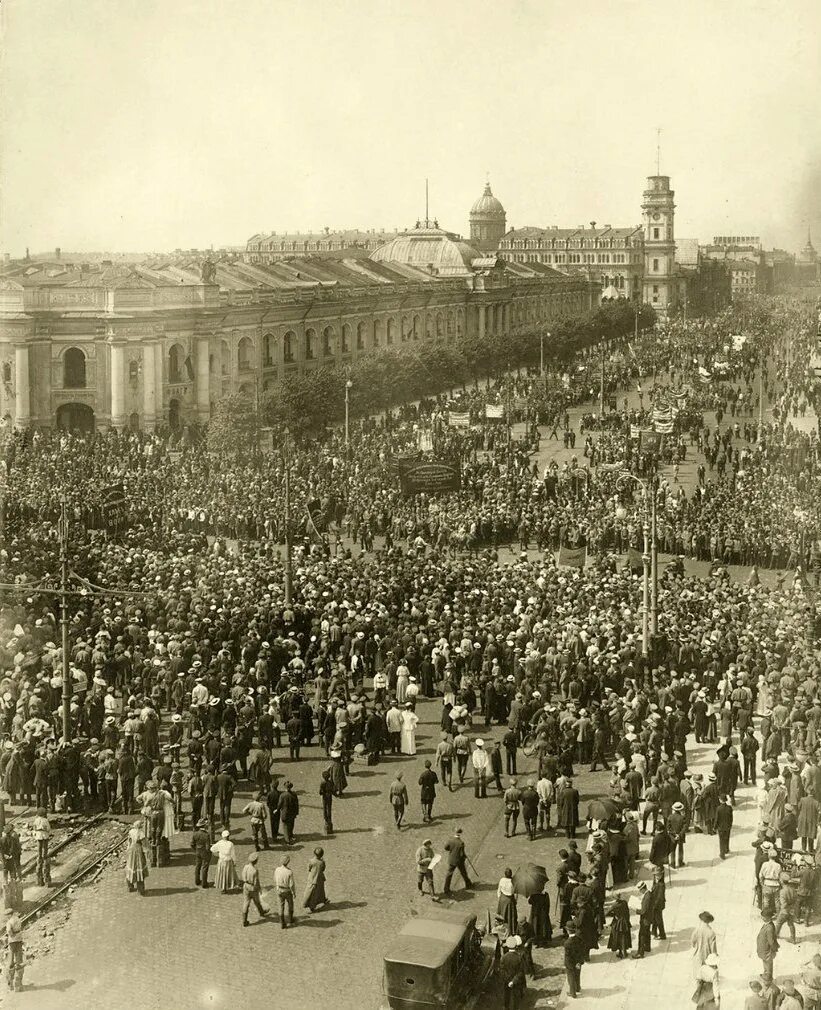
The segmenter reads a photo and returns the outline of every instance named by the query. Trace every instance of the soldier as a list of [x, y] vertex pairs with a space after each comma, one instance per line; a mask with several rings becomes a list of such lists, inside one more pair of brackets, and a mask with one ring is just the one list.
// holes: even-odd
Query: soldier
[[7, 959], [7, 980], [8, 988], [15, 991], [22, 991], [24, 964], [22, 931], [23, 927], [19, 914], [13, 910], [6, 921]]
[[206, 889], [212, 886], [208, 880], [209, 867], [211, 859], [211, 847], [212, 841], [209, 829], [209, 822], [204, 818], [196, 822], [196, 827], [192, 834], [190, 847], [195, 854], [195, 886]]
[[258, 851], [249, 853], [247, 862], [241, 872], [243, 895], [243, 927], [249, 926], [248, 917], [251, 903], [254, 904], [261, 918], [265, 917], [270, 913], [262, 906], [260, 898], [261, 890], [258, 866]]
[[51, 886], [49, 851], [49, 842], [51, 830], [45, 807], [38, 807], [33, 823], [33, 830], [38, 849], [36, 870], [38, 885], [43, 886]]

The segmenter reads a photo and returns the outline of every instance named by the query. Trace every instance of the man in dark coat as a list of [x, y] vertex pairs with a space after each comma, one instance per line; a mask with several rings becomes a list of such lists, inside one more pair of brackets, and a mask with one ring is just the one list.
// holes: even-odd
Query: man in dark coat
[[671, 851], [673, 847], [673, 843], [667, 829], [666, 824], [660, 820], [657, 823], [657, 829], [652, 839], [649, 856], [649, 860], [653, 865], [662, 867], [666, 865]]
[[504, 1010], [518, 1010], [523, 996], [526, 990], [526, 976], [523, 958], [517, 950], [518, 942], [517, 938], [510, 936], [505, 942], [505, 952], [499, 963], [499, 973], [504, 989]]
[[420, 795], [423, 819], [423, 824], [432, 821], [432, 809], [436, 794], [435, 787], [438, 782], [438, 777], [431, 767], [431, 762], [428, 758], [425, 762], [425, 769], [421, 774], [418, 781], [421, 790]]
[[572, 780], [568, 780], [568, 784], [557, 791], [557, 827], [564, 828], [567, 838], [575, 838], [579, 820], [579, 793], [572, 784]]
[[766, 982], [773, 981], [774, 959], [779, 949], [779, 945], [773, 920], [772, 913], [762, 913], [763, 923], [757, 935], [756, 945], [757, 955], [762, 960], [762, 979]]
[[467, 871], [466, 864], [467, 858], [461, 828], [457, 828], [452, 838], [443, 846], [448, 853], [448, 866], [445, 878], [443, 893], [449, 895], [452, 878], [456, 869], [459, 869], [467, 889], [471, 889], [473, 885]]
[[293, 845], [295, 821], [299, 813], [299, 799], [293, 791], [293, 784], [287, 780], [284, 784], [284, 789], [279, 798], [278, 807], [286, 845]]
[[643, 958], [651, 949], [651, 930], [653, 911], [653, 902], [652, 895], [643, 881], [637, 885], [637, 890], [641, 903], [640, 907], [639, 926], [636, 951], [630, 956], [634, 959]]
[[569, 922], [567, 938], [564, 943], [564, 964], [568, 989], [568, 995], [572, 998], [577, 998], [581, 990], [581, 969], [584, 959], [584, 951], [580, 937], [574, 927]]
[[211, 886], [208, 881], [209, 867], [211, 859], [211, 839], [207, 820], [201, 819], [197, 823], [192, 835], [190, 848], [195, 854], [195, 886], [205, 889]]
[[725, 795], [721, 799], [715, 817], [716, 830], [719, 838], [719, 853], [721, 860], [725, 859], [730, 850], [729, 848], [730, 834], [733, 822], [733, 809], [731, 805], [729, 797]]

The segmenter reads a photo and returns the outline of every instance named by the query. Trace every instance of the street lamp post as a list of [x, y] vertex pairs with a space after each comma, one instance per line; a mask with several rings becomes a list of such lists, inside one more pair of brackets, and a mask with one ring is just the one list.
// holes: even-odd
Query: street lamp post
[[291, 545], [290, 512], [290, 462], [289, 433], [286, 429], [283, 454], [285, 471], [284, 478], [284, 500], [285, 544], [284, 593], [285, 607], [290, 607], [292, 602], [292, 568]]
[[[643, 500], [643, 553], [642, 557], [643, 571], [642, 638], [642, 656], [648, 657], [650, 634], [656, 635], [658, 631], [658, 586], [657, 579], [658, 571], [656, 546], [655, 542], [656, 518], [655, 486], [631, 473], [624, 471], [617, 477], [617, 488], [621, 488], [628, 481], [633, 481], [642, 488]], [[628, 511], [621, 505], [616, 508], [616, 517], [624, 520]]]
[[345, 425], [344, 432], [346, 452], [347, 453], [349, 445], [349, 414], [350, 390], [353, 384], [351, 379], [347, 378], [345, 385]]

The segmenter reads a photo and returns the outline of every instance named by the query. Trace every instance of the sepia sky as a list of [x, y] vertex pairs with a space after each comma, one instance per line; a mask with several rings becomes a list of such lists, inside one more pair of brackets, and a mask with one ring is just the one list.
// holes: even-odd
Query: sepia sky
[[638, 224], [645, 177], [656, 170], [656, 127], [661, 127], [661, 172], [673, 177], [679, 236], [708, 239], [714, 234], [760, 234], [766, 243], [796, 250], [805, 242], [808, 220], [821, 249], [821, 1], [689, 0], [576, 0], [413, 0], [3, 0], [0, 246], [14, 255], [51, 249], [141, 251], [242, 243], [254, 232], [349, 227], [406, 228], [424, 213], [424, 179], [430, 178], [431, 214], [452, 231], [468, 232], [467, 213], [489, 177], [511, 225]]

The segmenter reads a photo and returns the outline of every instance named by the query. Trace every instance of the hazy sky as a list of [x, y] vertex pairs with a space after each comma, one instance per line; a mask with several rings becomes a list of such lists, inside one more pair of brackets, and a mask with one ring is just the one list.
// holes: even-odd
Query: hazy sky
[[679, 236], [707, 239], [715, 233], [760, 234], [765, 242], [795, 249], [804, 244], [809, 219], [821, 249], [821, 0], [650, 0], [531, 0], [324, 0], [3, 0], [1, 247], [15, 254], [53, 249], [145, 251], [242, 243], [254, 232], [345, 227], [406, 227], [424, 212], [424, 178], [430, 178], [432, 212], [446, 228], [466, 233], [468, 209], [489, 177], [513, 225], [638, 224], [645, 176], [655, 171], [656, 126], [662, 127], [661, 171], [673, 177]]

